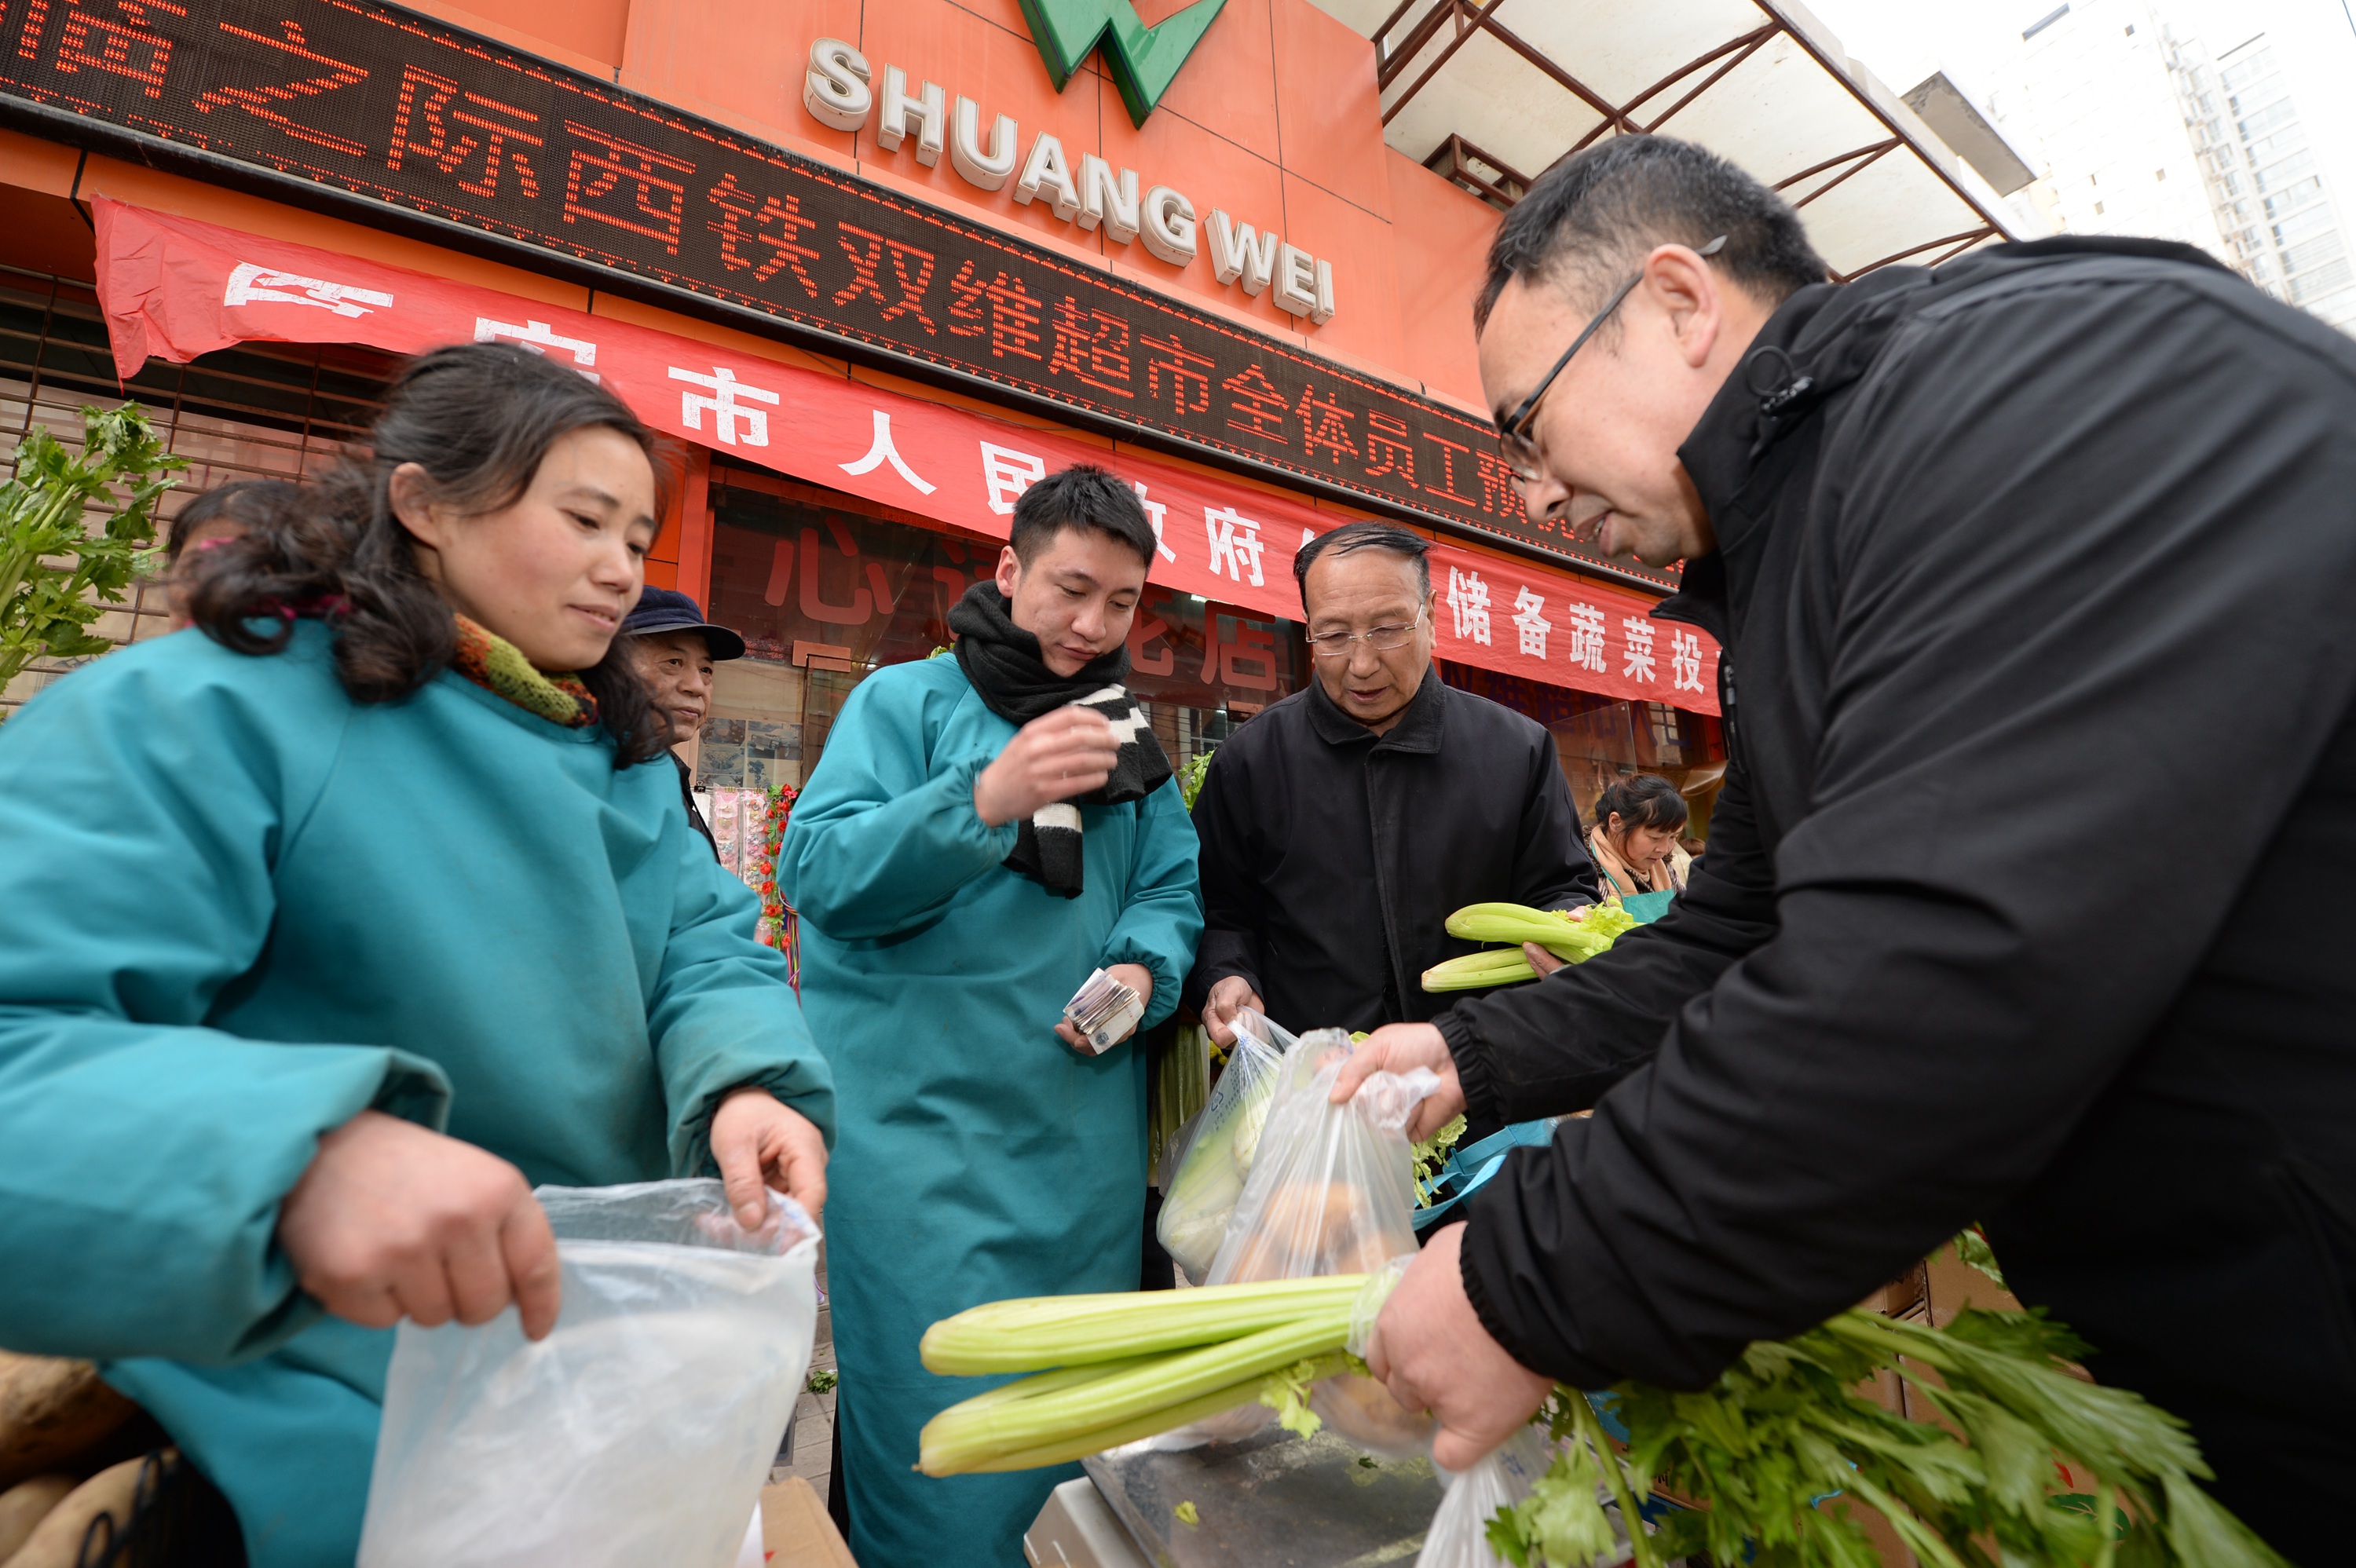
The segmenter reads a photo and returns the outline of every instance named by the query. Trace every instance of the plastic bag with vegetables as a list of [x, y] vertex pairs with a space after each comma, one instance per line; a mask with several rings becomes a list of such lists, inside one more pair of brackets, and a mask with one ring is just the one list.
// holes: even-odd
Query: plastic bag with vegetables
[[1297, 1040], [1256, 1011], [1247, 1008], [1235, 1015], [1236, 1047], [1204, 1107], [1173, 1138], [1160, 1179], [1164, 1199], [1156, 1227], [1156, 1236], [1192, 1285], [1203, 1285], [1250, 1171], [1287, 1054]]
[[[1342, 1030], [1322, 1030], [1304, 1036], [1288, 1057], [1251, 1173], [1208, 1275], [1212, 1285], [1375, 1272], [1418, 1248], [1411, 1219], [1414, 1188], [1405, 1127], [1417, 1105], [1439, 1086], [1430, 1071], [1373, 1074], [1347, 1104], [1329, 1104], [1333, 1084], [1355, 1048]], [[1312, 1431], [1322, 1422], [1364, 1449], [1398, 1458], [1426, 1453], [1435, 1426], [1430, 1416], [1406, 1412], [1373, 1378], [1342, 1371], [1307, 1381], [1305, 1413], [1298, 1397], [1281, 1402], [1285, 1424]], [[1229, 1413], [1228, 1421], [1265, 1423], [1273, 1407]]]

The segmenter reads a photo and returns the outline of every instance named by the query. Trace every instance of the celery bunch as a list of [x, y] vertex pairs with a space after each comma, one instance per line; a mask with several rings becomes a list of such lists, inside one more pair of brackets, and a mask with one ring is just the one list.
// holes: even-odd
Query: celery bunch
[[1448, 933], [1461, 938], [1511, 945], [1450, 959], [1425, 971], [1420, 978], [1424, 989], [1430, 992], [1487, 987], [1536, 977], [1520, 946], [1534, 942], [1569, 963], [1580, 963], [1604, 950], [1637, 923], [1614, 902], [1569, 912], [1547, 912], [1506, 902], [1483, 902], [1458, 910], [1445, 922]]
[[[1584, 1568], [1613, 1541], [1599, 1483], [1630, 1520], [1655, 1483], [1701, 1506], [1664, 1515], [1655, 1534], [1637, 1533], [1635, 1568], [1689, 1555], [1726, 1568], [1876, 1568], [1880, 1558], [1851, 1513], [1879, 1512], [1924, 1567], [2287, 1568], [2260, 1540], [2196, 1484], [2211, 1474], [2182, 1422], [2129, 1392], [2084, 1381], [2070, 1371], [2088, 1348], [2040, 1314], [1966, 1310], [1943, 1329], [1851, 1310], [1789, 1340], [1753, 1342], [1708, 1390], [1689, 1393], [1624, 1382], [1607, 1395], [1631, 1435], [1624, 1456], [1607, 1441], [1589, 1396], [1562, 1388], [1543, 1415], [1560, 1451], [1528, 1495], [1490, 1520], [1489, 1541], [1520, 1568]], [[1365, 1276], [1354, 1275], [1161, 1292], [1023, 1299], [985, 1305], [934, 1325], [922, 1341], [925, 1365], [940, 1374], [1032, 1373], [940, 1413], [922, 1431], [920, 1469], [933, 1477], [1061, 1464], [1259, 1400], [1295, 1431], [1315, 1431], [1305, 1390], [1350, 1365], [1344, 1348]], [[1940, 1419], [1912, 1420], [1858, 1394], [1859, 1384], [1890, 1371]], [[2056, 1493], [2057, 1459], [2096, 1477], [2092, 1496]]]
[[[1678, 1559], [1768, 1568], [1872, 1568], [1881, 1559], [1847, 1511], [1815, 1502], [1828, 1494], [1882, 1515], [1924, 1568], [1993, 1568], [1994, 1564], [2094, 1564], [2105, 1568], [2286, 1568], [2257, 1537], [2194, 1483], [2210, 1474], [2182, 1422], [2129, 1392], [2082, 1381], [2067, 1368], [2087, 1347], [2040, 1314], [1965, 1311], [1943, 1329], [1853, 1310], [1786, 1341], [1753, 1343], [1709, 1390], [1687, 1394], [1629, 1382], [1612, 1392], [1631, 1438], [1624, 1457], [1612, 1454], [1587, 1395], [1560, 1389], [1545, 1414], [1555, 1438], [1570, 1440], [1528, 1496], [1491, 1520], [1490, 1538], [1502, 1555], [1525, 1568], [1583, 1568], [1612, 1536], [1596, 1497], [1599, 1478], [1619, 1498], [1623, 1519], [1655, 1482], [1704, 1506], [1663, 1516], [1657, 1534], [1635, 1540], [1636, 1568]], [[1953, 1428], [1908, 1419], [1857, 1393], [1858, 1384], [1890, 1371]], [[2094, 1498], [2053, 1495], [2057, 1455], [2098, 1477]]]
[[1027, 1298], [986, 1304], [932, 1325], [920, 1344], [926, 1368], [948, 1376], [1023, 1371], [1035, 1373], [951, 1406], [928, 1422], [920, 1434], [920, 1469], [932, 1476], [1029, 1468], [1063, 1463], [1188, 1424], [1260, 1397], [1273, 1377], [1285, 1386], [1301, 1385], [1342, 1371], [1353, 1307], [1366, 1276], [1355, 1275], [1211, 1286], [1182, 1291]]

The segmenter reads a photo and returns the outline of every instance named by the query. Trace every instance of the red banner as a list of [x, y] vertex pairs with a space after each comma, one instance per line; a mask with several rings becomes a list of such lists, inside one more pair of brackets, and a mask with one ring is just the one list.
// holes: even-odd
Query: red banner
[[[1076, 462], [1104, 464], [1134, 484], [1161, 539], [1152, 581], [1278, 617], [1301, 617], [1290, 566], [1301, 543], [1338, 524], [1305, 503], [1055, 432], [1039, 431], [665, 333], [102, 198], [95, 202], [100, 292], [120, 374], [129, 379], [151, 355], [179, 362], [245, 340], [358, 343], [407, 355], [453, 342], [508, 340], [556, 358], [609, 388], [655, 429], [757, 464], [991, 537], [1006, 538], [1015, 499], [1030, 482]], [[1556, 685], [1715, 714], [1717, 645], [1700, 631], [1651, 619], [1651, 602], [1539, 565], [1436, 541], [1430, 560], [1438, 600], [1437, 656]]]

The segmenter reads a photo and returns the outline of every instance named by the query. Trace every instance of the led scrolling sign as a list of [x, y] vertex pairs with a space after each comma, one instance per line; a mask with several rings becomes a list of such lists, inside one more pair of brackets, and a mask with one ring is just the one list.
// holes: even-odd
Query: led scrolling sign
[[[1486, 533], [1588, 565], [1601, 564], [1590, 550], [1527, 518], [1489, 425], [1092, 268], [557, 65], [373, 0], [0, 0], [0, 115], [47, 135], [162, 163], [194, 160], [212, 176], [347, 201], [446, 241], [530, 251], [593, 282], [761, 318], [817, 347], [991, 386], [1156, 444], [1205, 451], [1414, 520]], [[1665, 588], [1675, 577], [1614, 562], [1605, 570]]]

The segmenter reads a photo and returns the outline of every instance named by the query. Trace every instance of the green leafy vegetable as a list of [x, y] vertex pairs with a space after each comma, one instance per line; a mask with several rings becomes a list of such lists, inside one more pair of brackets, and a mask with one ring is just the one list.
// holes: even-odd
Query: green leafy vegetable
[[1304, 1437], [1313, 1436], [1323, 1427], [1323, 1420], [1308, 1407], [1311, 1385], [1323, 1377], [1333, 1375], [1338, 1369], [1331, 1357], [1323, 1359], [1306, 1359], [1269, 1374], [1264, 1381], [1258, 1402], [1278, 1413], [1278, 1424]]
[[1173, 1509], [1173, 1516], [1178, 1522], [1191, 1528], [1199, 1526], [1200, 1520], [1199, 1512], [1193, 1499], [1180, 1501]]
[[1953, 1243], [1960, 1260], [1987, 1275], [2001, 1288], [2008, 1289], [2004, 1275], [1984, 1233], [1975, 1225], [1958, 1233]]
[[[37, 657], [79, 657], [105, 653], [113, 644], [85, 630], [103, 613], [102, 603], [121, 603], [155, 534], [155, 504], [176, 481], [166, 475], [186, 466], [184, 459], [167, 455], [136, 403], [108, 412], [84, 407], [84, 451], [77, 457], [42, 428], [35, 427], [16, 449], [15, 477], [0, 486], [0, 688]], [[98, 532], [91, 533], [84, 514], [92, 507], [105, 513]]]
[[1177, 773], [1182, 797], [1190, 813], [1194, 805], [1207, 774], [1215, 752], [1206, 751], [1198, 753], [1181, 767]]
[[1430, 1185], [1468, 1126], [1465, 1116], [1460, 1114], [1434, 1132], [1430, 1138], [1410, 1144], [1411, 1168], [1415, 1189], [1415, 1205], [1419, 1208], [1429, 1207], [1431, 1194]]
[[[1709, 1390], [1689, 1394], [1624, 1383], [1607, 1395], [1631, 1435], [1624, 1460], [1611, 1453], [1589, 1397], [1562, 1390], [1545, 1413], [1553, 1435], [1571, 1445], [1522, 1502], [1496, 1515], [1491, 1539], [1515, 1563], [1583, 1568], [1610, 1530], [1596, 1496], [1599, 1475], [1612, 1489], [1624, 1520], [1655, 1482], [1707, 1506], [1665, 1514], [1656, 1535], [1634, 1541], [1639, 1568], [1690, 1554], [1725, 1568], [1873, 1568], [1879, 1554], [1847, 1511], [1816, 1506], [1833, 1493], [1879, 1514], [1926, 1568], [1994, 1568], [1995, 1563], [2112, 1564], [2118, 1568], [2284, 1568], [2271, 1550], [2194, 1483], [2211, 1474], [2181, 1422], [2128, 1392], [2085, 1382], [2069, 1370], [2087, 1347], [2040, 1314], [1964, 1312], [1944, 1329], [1852, 1310], [1790, 1340], [1753, 1343]], [[1907, 1419], [1857, 1393], [1858, 1384], [1887, 1371], [1956, 1429]], [[2058, 1504], [2048, 1490], [2058, 1456], [2102, 1478], [2086, 1508]], [[2122, 1504], [2133, 1528], [2123, 1540], [2105, 1525]]]
[[835, 1389], [839, 1382], [839, 1376], [834, 1371], [822, 1369], [810, 1373], [806, 1381], [806, 1391], [813, 1394], [823, 1394]]

